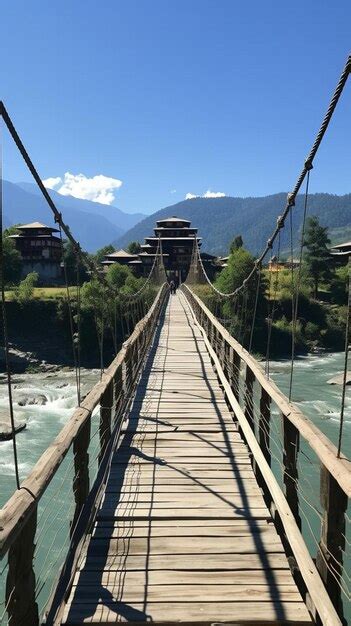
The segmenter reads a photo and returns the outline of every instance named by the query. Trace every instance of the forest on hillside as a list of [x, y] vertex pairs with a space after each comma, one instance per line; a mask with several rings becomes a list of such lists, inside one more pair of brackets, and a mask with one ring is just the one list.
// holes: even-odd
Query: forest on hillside
[[[143, 241], [144, 237], [151, 235], [157, 220], [173, 215], [191, 220], [193, 226], [199, 228], [199, 234], [203, 239], [203, 250], [218, 255], [225, 255], [234, 236], [239, 233], [243, 235], [247, 249], [253, 254], [257, 254], [263, 247], [274, 227], [278, 216], [282, 213], [286, 202], [286, 193], [280, 193], [265, 197], [245, 198], [224, 197], [220, 198], [196, 198], [189, 200], [185, 200], [156, 212], [140, 222], [112, 243], [117, 247], [126, 247], [130, 241]], [[308, 214], [317, 216], [322, 225], [329, 227], [329, 235], [332, 242], [343, 241], [351, 237], [351, 193], [341, 196], [324, 193], [317, 193], [309, 195], [308, 204]], [[304, 196], [298, 195], [293, 214], [293, 225], [297, 246], [302, 217]], [[282, 236], [282, 251], [290, 249], [286, 234]]]

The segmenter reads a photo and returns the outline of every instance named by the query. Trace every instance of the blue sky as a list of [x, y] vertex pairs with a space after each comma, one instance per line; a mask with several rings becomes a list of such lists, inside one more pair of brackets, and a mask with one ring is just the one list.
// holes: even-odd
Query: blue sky
[[[128, 0], [37, 2], [8, 0], [1, 4], [1, 95], [43, 179], [62, 179], [55, 187], [112, 203], [129, 212], [151, 212], [184, 199], [187, 194], [202, 195], [208, 191], [237, 196], [263, 195], [291, 189], [308, 151], [350, 49], [351, 3], [347, 0], [246, 1], [222, 0]], [[311, 191], [350, 193], [350, 123], [351, 79], [311, 176]], [[19, 159], [4, 137], [4, 177], [14, 181], [29, 179]], [[97, 175], [115, 179], [123, 184], [109, 182]]]

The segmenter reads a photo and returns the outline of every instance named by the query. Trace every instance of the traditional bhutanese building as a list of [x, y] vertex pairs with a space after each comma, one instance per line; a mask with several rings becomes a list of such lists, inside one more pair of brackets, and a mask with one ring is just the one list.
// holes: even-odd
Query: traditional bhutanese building
[[59, 230], [38, 222], [31, 223], [17, 226], [17, 233], [9, 236], [14, 241], [15, 245], [21, 256], [22, 262], [22, 276], [24, 277], [31, 272], [37, 272], [39, 276], [39, 281], [43, 283], [58, 282], [61, 280], [62, 272], [61, 268], [62, 254], [62, 246], [60, 238], [55, 234]]
[[115, 263], [118, 263], [122, 265], [128, 265], [132, 262], [138, 260], [138, 255], [129, 253], [122, 249], [121, 250], [115, 251], [106, 255], [105, 256], [103, 262], [102, 260], [102, 265], [106, 267]]
[[159, 241], [161, 246], [166, 270], [169, 277], [181, 282], [185, 279], [189, 269], [195, 240], [196, 238], [199, 248], [201, 245], [201, 238], [197, 236], [197, 228], [190, 227], [191, 221], [174, 216], [157, 221], [153, 236], [145, 237], [145, 244], [141, 246], [142, 251], [139, 256], [144, 264], [150, 264], [148, 258], [151, 254], [153, 258], [156, 253]]
[[291, 269], [298, 268], [300, 264], [300, 263], [299, 259], [293, 259], [289, 258], [286, 260], [280, 260], [275, 256], [273, 256], [268, 263], [268, 269], [273, 272], [279, 272], [286, 269]]
[[[190, 227], [191, 221], [174, 216], [168, 218], [157, 221], [154, 231], [154, 235], [145, 238], [145, 243], [140, 246], [140, 252], [136, 255], [130, 254], [122, 250], [106, 255], [102, 264], [106, 266], [116, 262], [127, 265], [132, 268], [136, 275], [141, 276], [147, 276], [150, 272], [156, 256], [158, 252], [158, 244], [162, 250], [162, 255], [166, 271], [169, 279], [173, 279], [179, 283], [185, 280], [190, 266], [195, 238], [199, 247], [201, 246], [201, 237], [197, 237], [197, 228]], [[210, 276], [213, 275], [213, 261], [215, 257], [205, 253], [201, 253], [202, 260]]]
[[346, 265], [348, 262], [351, 255], [351, 241], [346, 243], [336, 244], [330, 248], [330, 253], [332, 258], [336, 265]]

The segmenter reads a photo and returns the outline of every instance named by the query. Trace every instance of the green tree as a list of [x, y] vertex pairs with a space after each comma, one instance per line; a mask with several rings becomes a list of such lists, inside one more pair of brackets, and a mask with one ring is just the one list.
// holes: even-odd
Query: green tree
[[99, 347], [100, 357], [100, 365], [103, 369], [103, 345], [106, 326], [110, 326], [111, 314], [111, 298], [109, 298], [106, 286], [102, 281], [94, 277], [89, 282], [85, 282], [81, 290], [81, 297], [82, 309], [91, 313], [94, 319]]
[[254, 267], [254, 258], [249, 252], [242, 247], [240, 247], [232, 251], [229, 257], [227, 266], [222, 270], [217, 279], [215, 285], [221, 291], [227, 293], [233, 292], [236, 288], [240, 286], [243, 281]]
[[[73, 244], [69, 241], [65, 243], [63, 255], [63, 259], [66, 267], [67, 279], [69, 285], [76, 285], [77, 281], [77, 256], [74, 250]], [[89, 275], [86, 266], [81, 263], [79, 265], [79, 272], [80, 284], [81, 284], [89, 279]]]
[[336, 268], [333, 278], [331, 282], [330, 290], [331, 294], [331, 302], [339, 304], [347, 304], [348, 295], [349, 275], [350, 269], [348, 263], [347, 265]]
[[106, 274], [106, 279], [110, 286], [116, 290], [117, 296], [122, 295], [130, 295], [137, 292], [141, 288], [145, 281], [145, 278], [137, 278], [129, 267], [116, 263], [115, 263], [110, 266]]
[[4, 281], [5, 285], [17, 284], [19, 281], [21, 276], [22, 264], [21, 256], [19, 252], [16, 248], [13, 240], [8, 236], [16, 233], [16, 226], [7, 229], [2, 233], [3, 256], [3, 267]]
[[16, 300], [22, 304], [29, 301], [33, 298], [34, 293], [34, 289], [38, 281], [38, 274], [35, 272], [30, 272], [25, 278], [15, 289], [14, 294]]
[[[226, 299], [219, 297], [216, 308], [227, 321], [229, 330], [244, 346], [248, 346], [253, 318], [257, 289], [257, 273], [255, 272], [247, 284], [247, 288], [240, 291], [239, 297], [231, 297]], [[229, 255], [227, 267], [222, 270], [214, 284], [222, 293], [232, 293], [238, 288], [253, 270], [255, 261], [253, 256], [243, 247], [239, 247]], [[265, 320], [267, 307], [265, 297], [266, 281], [263, 272], [261, 273], [255, 321], [255, 331], [253, 339], [253, 349], [263, 352], [264, 337], [266, 336], [266, 324]]]
[[141, 246], [139, 242], [137, 241], [133, 241], [128, 244], [127, 251], [131, 254], [138, 254], [141, 250]]
[[125, 284], [128, 278], [132, 273], [130, 269], [126, 266], [116, 263], [112, 264], [114, 265], [110, 265], [106, 274], [106, 280], [111, 286], [117, 290], [120, 290]]
[[243, 247], [243, 240], [241, 235], [237, 235], [233, 240], [231, 244], [230, 245], [230, 255], [238, 249]]
[[111, 244], [109, 244], [96, 251], [96, 252], [94, 256], [95, 260], [97, 263], [101, 263], [106, 255], [115, 252], [115, 247]]
[[312, 279], [314, 287], [314, 296], [317, 300], [319, 287], [321, 280], [326, 281], [330, 280], [332, 276], [330, 267], [331, 263], [330, 254], [328, 247], [330, 244], [330, 240], [328, 236], [328, 228], [320, 225], [318, 217], [312, 216], [307, 219], [304, 241], [303, 244], [306, 248], [305, 261], [308, 271]]

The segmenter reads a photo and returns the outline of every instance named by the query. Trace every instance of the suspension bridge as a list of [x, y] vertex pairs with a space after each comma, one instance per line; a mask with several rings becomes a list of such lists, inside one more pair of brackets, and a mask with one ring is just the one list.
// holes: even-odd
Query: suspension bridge
[[[350, 521], [351, 465], [342, 450], [346, 378], [342, 390], [339, 443], [336, 447], [292, 402], [295, 347], [293, 333], [289, 398], [272, 381], [269, 371], [269, 343], [274, 314], [274, 301], [267, 319], [267, 351], [264, 369], [251, 352], [263, 260], [278, 240], [303, 183], [306, 179], [305, 214], [308, 200], [308, 181], [313, 161], [349, 75], [351, 62], [349, 58], [308, 158], [262, 255], [257, 259], [251, 272], [233, 293], [219, 293], [207, 276], [195, 241], [187, 282], [174, 295], [170, 295], [163, 263], [161, 242], [149, 275], [137, 293], [125, 298], [125, 310], [133, 311], [134, 326], [107, 370], [102, 367], [100, 380], [83, 399], [81, 394], [77, 342], [73, 342], [77, 379], [77, 406], [72, 416], [23, 481], [19, 480], [10, 365], [7, 360], [7, 376], [17, 489], [0, 511], [0, 554], [2, 558], [2, 577], [6, 577], [0, 609], [1, 622], [13, 626], [48, 624], [106, 624], [118, 622], [172, 624], [312, 624], [339, 625], [347, 623], [350, 595]], [[43, 184], [3, 104], [0, 114], [50, 207], [59, 226], [73, 244], [78, 267], [84, 263], [101, 284], [105, 279], [77, 243]], [[235, 338], [200, 298], [198, 286], [205, 283], [240, 311], [240, 331]], [[51, 522], [50, 508], [64, 491], [64, 519], [48, 547], [43, 539]], [[292, 301], [293, 328], [298, 320], [299, 277], [297, 273]], [[5, 351], [8, 356], [5, 296], [2, 278], [2, 309]], [[72, 340], [79, 329], [79, 315], [71, 318]], [[320, 503], [316, 503], [310, 480], [319, 485]], [[345, 373], [347, 369], [349, 332], [347, 325], [345, 343]], [[109, 285], [104, 285], [106, 298], [114, 296]], [[318, 524], [311, 527], [312, 514], [317, 516]], [[71, 314], [70, 290], [66, 293]]]

